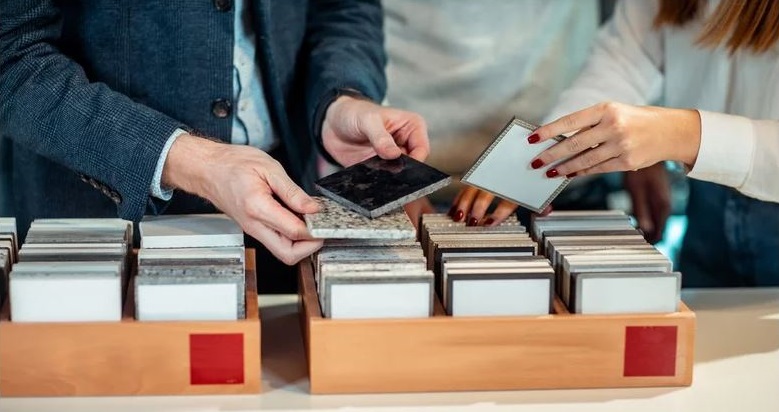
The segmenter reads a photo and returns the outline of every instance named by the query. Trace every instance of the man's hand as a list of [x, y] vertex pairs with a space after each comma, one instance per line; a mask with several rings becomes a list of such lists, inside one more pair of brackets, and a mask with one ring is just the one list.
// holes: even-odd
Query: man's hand
[[625, 173], [623, 184], [632, 201], [632, 210], [648, 242], [655, 243], [662, 239], [666, 222], [671, 210], [670, 186], [665, 165], [661, 162], [650, 167]]
[[[220, 210], [233, 218], [244, 231], [258, 240], [281, 261], [289, 265], [295, 264], [321, 247], [323, 241], [311, 239], [305, 224], [295, 213], [305, 214], [318, 212], [318, 204], [290, 179], [280, 164], [264, 152], [252, 147], [223, 144], [185, 134], [177, 138], [168, 154], [163, 171], [163, 185], [195, 194], [210, 201]], [[280, 200], [286, 207], [279, 203], [274, 196]]]
[[403, 153], [423, 162], [429, 154], [429, 143], [425, 121], [417, 114], [392, 108], [383, 107], [372, 102], [342, 95], [328, 107], [322, 127], [322, 138], [325, 149], [336, 161], [345, 166], [350, 166], [377, 154], [384, 159], [395, 159]]

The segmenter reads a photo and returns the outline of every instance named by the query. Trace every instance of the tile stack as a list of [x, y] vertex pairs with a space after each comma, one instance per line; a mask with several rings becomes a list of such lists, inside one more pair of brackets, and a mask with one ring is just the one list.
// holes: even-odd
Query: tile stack
[[245, 253], [243, 232], [234, 221], [225, 215], [211, 214], [207, 215], [178, 215], [147, 217], [140, 223], [141, 245], [138, 255], [138, 270], [134, 286], [136, 319], [143, 321], [208, 320], [235, 320], [245, 318], [245, 278]]
[[316, 198], [321, 206], [319, 213], [305, 216], [308, 228], [314, 237], [326, 239], [323, 248], [312, 256], [320, 304], [325, 317], [340, 319], [369, 318], [402, 318], [431, 316], [433, 308], [433, 273], [428, 271], [419, 243], [415, 241], [416, 230], [402, 209], [372, 219], [345, 209], [333, 201], [323, 198]]
[[571, 312], [585, 314], [642, 313], [658, 313], [675, 312], [678, 308], [682, 274], [672, 271], [672, 262], [646, 241], [641, 234], [632, 224], [630, 217], [619, 211], [561, 211], [533, 218], [531, 225], [533, 237], [554, 268], [557, 280], [557, 293]]
[[40, 219], [32, 223], [24, 245], [19, 251], [19, 262], [14, 265], [11, 272], [9, 286], [12, 322], [68, 322], [117, 321], [121, 319], [124, 286], [128, 274], [133, 229], [130, 222], [118, 219]]
[[461, 222], [455, 222], [446, 214], [427, 214], [422, 217], [420, 239], [426, 255], [428, 268], [435, 273], [436, 289], [448, 314], [454, 316], [508, 316], [549, 314], [552, 310], [554, 283], [554, 273], [547, 259], [536, 255], [536, 246], [523, 227], [513, 218], [495, 227], [470, 227]]
[[17, 235], [16, 222], [15, 218], [9, 217], [0, 217], [0, 308], [4, 302], [10, 272], [12, 266], [16, 260], [18, 252], [18, 239]]

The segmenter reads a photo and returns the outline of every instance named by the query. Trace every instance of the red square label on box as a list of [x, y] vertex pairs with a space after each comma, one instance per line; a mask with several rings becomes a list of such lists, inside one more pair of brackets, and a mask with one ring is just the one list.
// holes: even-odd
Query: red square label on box
[[192, 385], [215, 384], [244, 384], [243, 334], [190, 334], [189, 340], [190, 348], [190, 380]]
[[627, 377], [674, 376], [676, 367], [677, 326], [627, 326], [625, 332], [625, 347], [623, 375]]

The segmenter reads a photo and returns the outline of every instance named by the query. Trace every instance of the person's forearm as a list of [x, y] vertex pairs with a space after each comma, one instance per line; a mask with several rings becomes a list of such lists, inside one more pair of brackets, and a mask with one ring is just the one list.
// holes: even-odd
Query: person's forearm
[[209, 168], [212, 167], [214, 159], [222, 149], [223, 144], [189, 134], [183, 134], [176, 139], [169, 152], [163, 169], [162, 182], [164, 186], [185, 191], [205, 198], [210, 191], [208, 185]]
[[701, 127], [700, 116], [697, 110], [685, 109], [662, 109], [665, 113], [662, 119], [671, 129], [670, 133], [674, 138], [669, 148], [669, 155], [667, 160], [671, 160], [681, 162], [691, 169], [695, 164], [699, 151], [701, 140]]

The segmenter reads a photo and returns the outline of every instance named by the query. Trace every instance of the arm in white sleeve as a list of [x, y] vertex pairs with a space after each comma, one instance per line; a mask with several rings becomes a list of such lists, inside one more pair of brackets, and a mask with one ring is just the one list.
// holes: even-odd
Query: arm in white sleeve
[[779, 202], [779, 183], [776, 177], [779, 173], [779, 120], [754, 120], [741, 116], [718, 113], [699, 111], [701, 119], [701, 142], [695, 165], [689, 173], [689, 177], [733, 187], [745, 195], [764, 201]]
[[152, 182], [150, 186], [150, 194], [155, 197], [164, 201], [167, 201], [171, 199], [173, 194], [173, 190], [162, 188], [162, 175], [164, 166], [169, 152], [173, 144], [178, 137], [187, 132], [179, 128], [174, 131], [168, 139], [163, 147], [163, 149], [157, 162]]
[[613, 101], [636, 105], [644, 105], [658, 100], [662, 93], [663, 73], [663, 46], [661, 33], [652, 27], [653, 18], [657, 12], [657, 2], [642, 0], [624, 0], [618, 3], [612, 18], [599, 32], [591, 54], [583, 70], [571, 86], [561, 95], [552, 111], [546, 117], [544, 123], [604, 101]]

